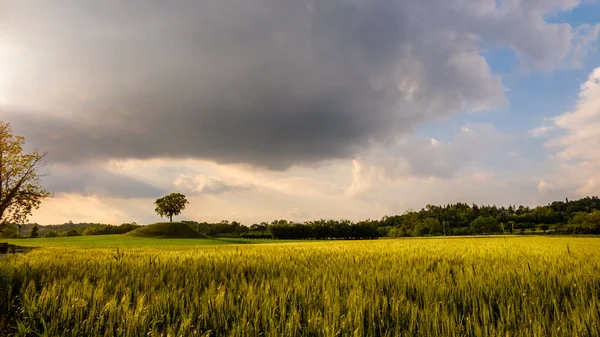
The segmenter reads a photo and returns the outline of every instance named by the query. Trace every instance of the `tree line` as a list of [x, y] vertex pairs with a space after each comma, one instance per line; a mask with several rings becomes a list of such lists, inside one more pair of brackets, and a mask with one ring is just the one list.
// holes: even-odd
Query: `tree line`
[[[600, 234], [600, 199], [595, 196], [574, 200], [556, 201], [544, 206], [531, 207], [510, 205], [506, 207], [460, 203], [435, 206], [430, 204], [418, 211], [408, 211], [401, 215], [385, 216], [379, 220], [367, 220], [356, 222], [345, 220], [322, 219], [304, 222], [297, 222], [280, 219], [247, 226], [239, 222], [225, 220], [215, 223], [191, 221], [183, 221], [193, 229], [212, 237], [237, 237], [261, 239], [361, 239], [387, 236], [396, 237], [514, 233], [515, 234], [533, 233], [566, 234]], [[136, 223], [127, 223], [116, 226], [107, 224], [83, 223], [77, 224], [71, 222], [60, 225], [40, 226], [36, 224], [28, 224], [20, 227], [14, 224], [0, 224], [4, 237], [42, 237], [91, 235], [122, 234], [139, 227]]]
[[532, 231], [538, 230], [544, 232], [550, 230], [554, 233], [567, 234], [590, 234], [597, 233], [600, 228], [600, 222], [596, 222], [596, 212], [600, 210], [600, 199], [596, 196], [574, 200], [556, 201], [544, 206], [532, 208], [525, 206], [518, 206], [498, 207], [494, 205], [469, 205], [465, 203], [448, 204], [443, 206], [428, 205], [419, 211], [406, 212], [402, 215], [388, 216], [381, 219], [380, 227], [388, 228], [390, 236], [457, 235], [493, 233], [522, 233], [527, 230]]
[[2, 237], [9, 238], [28, 237], [32, 238], [43, 237], [58, 237], [90, 235], [99, 235], [124, 234], [141, 226], [134, 222], [117, 225], [94, 223], [74, 223], [70, 221], [64, 224], [48, 225], [44, 226], [36, 223], [31, 223], [22, 225], [16, 224], [8, 224], [6, 223], [0, 224], [0, 230]]
[[372, 239], [382, 236], [377, 230], [377, 222], [369, 221], [363, 221], [355, 223], [348, 220], [322, 220], [309, 221], [303, 223], [291, 222], [284, 220], [277, 220], [268, 225], [267, 230], [273, 237], [280, 239]]
[[448, 235], [495, 234], [503, 233], [520, 234], [535, 232], [557, 234], [600, 234], [600, 199], [596, 196], [574, 200], [556, 201], [544, 206], [533, 207], [508, 205], [508, 207], [492, 205], [482, 205], [459, 203], [435, 206], [430, 204], [418, 211], [408, 211], [401, 215], [385, 216], [379, 220], [366, 220], [354, 223], [348, 220], [320, 220], [301, 223], [281, 220], [250, 226], [249, 231], [265, 232], [275, 238], [286, 239], [366, 238], [386, 236], [397, 237]]

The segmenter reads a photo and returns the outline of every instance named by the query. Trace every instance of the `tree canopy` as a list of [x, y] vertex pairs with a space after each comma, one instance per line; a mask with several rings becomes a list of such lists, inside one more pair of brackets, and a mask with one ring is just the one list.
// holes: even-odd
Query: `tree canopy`
[[43, 188], [41, 184], [39, 172], [40, 168], [44, 167], [45, 163], [44, 159], [47, 154], [34, 150], [31, 152], [26, 152], [22, 149], [25, 142], [25, 137], [13, 134], [10, 123], [0, 121], [0, 222], [5, 223], [24, 223], [33, 210], [39, 207], [43, 199], [49, 197], [50, 193]]
[[187, 203], [189, 203], [184, 195], [180, 193], [172, 193], [156, 200], [155, 202], [156, 208], [155, 210], [159, 216], [164, 217], [168, 217], [171, 223], [172, 221], [172, 217], [180, 214], [185, 208]]

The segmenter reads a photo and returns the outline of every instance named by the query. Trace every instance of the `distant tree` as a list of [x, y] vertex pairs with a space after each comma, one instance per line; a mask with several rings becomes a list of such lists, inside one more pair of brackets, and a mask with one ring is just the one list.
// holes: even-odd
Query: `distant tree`
[[389, 233], [393, 227], [391, 226], [384, 226], [382, 227], [377, 227], [376, 230], [379, 237], [384, 237], [389, 235]]
[[16, 225], [12, 224], [4, 224], [2, 230], [2, 236], [5, 238], [17, 238], [18, 236], [18, 229]]
[[543, 229], [544, 234], [546, 234], [546, 232], [549, 228], [549, 225], [547, 224], [543, 224], [539, 226], [542, 231]]
[[101, 228], [95, 227], [88, 227], [83, 230], [82, 235], [84, 236], [99, 235], [104, 234], [101, 232], [103, 232]]
[[416, 233], [418, 236], [419, 228], [421, 227], [422, 223], [419, 218], [419, 214], [416, 212], [406, 212], [402, 215], [403, 219], [402, 223], [401, 228], [404, 232], [411, 233]]
[[159, 216], [164, 217], [168, 217], [171, 223], [173, 216], [180, 215], [181, 211], [185, 209], [187, 203], [189, 203], [184, 195], [180, 193], [172, 193], [156, 200], [155, 202], [156, 208], [155, 210]]
[[443, 230], [439, 220], [438, 220], [434, 218], [427, 218], [423, 221], [423, 225], [429, 229], [429, 233], [433, 235], [438, 234], [442, 234]]
[[443, 234], [445, 237], [446, 233], [446, 229], [450, 227], [450, 221], [444, 221], [442, 222], [443, 228]]
[[52, 230], [49, 231], [43, 236], [49, 238], [57, 237], [57, 235], [58, 235], [56, 231]]
[[38, 224], [34, 224], [31, 230], [30, 238], [37, 238], [39, 234], [39, 228]]
[[74, 236], [81, 236], [81, 235], [78, 231], [73, 229], [74, 230], [70, 230], [66, 232], [65, 236], [71, 237]]
[[134, 230], [141, 226], [136, 223], [137, 222], [133, 222], [129, 223], [124, 223], [117, 227], [119, 228], [118, 234], [123, 234]]
[[571, 233], [582, 234], [600, 234], [600, 211], [596, 210], [588, 214], [584, 212], [577, 212], [573, 217], [568, 223], [566, 228], [567, 232]]
[[470, 224], [470, 228], [473, 233], [490, 233], [497, 232], [499, 228], [498, 224], [495, 218], [491, 216], [479, 216]]
[[254, 224], [250, 226], [250, 230], [253, 231], [266, 231], [267, 229], [268, 223], [264, 222], [259, 223], [261, 224]]
[[414, 235], [417, 236], [425, 236], [431, 234], [431, 229], [423, 222], [419, 222], [414, 230]]
[[513, 234], [515, 229], [515, 222], [513, 221], [509, 221], [509, 230], [511, 234]]
[[50, 193], [42, 187], [38, 172], [45, 164], [44, 159], [47, 153], [42, 153], [35, 149], [30, 153], [23, 152], [23, 147], [25, 140], [23, 136], [14, 135], [10, 124], [5, 122], [0, 121], [0, 221], [6, 223], [13, 223], [20, 224], [24, 223], [33, 210], [38, 208], [42, 200], [50, 196]]

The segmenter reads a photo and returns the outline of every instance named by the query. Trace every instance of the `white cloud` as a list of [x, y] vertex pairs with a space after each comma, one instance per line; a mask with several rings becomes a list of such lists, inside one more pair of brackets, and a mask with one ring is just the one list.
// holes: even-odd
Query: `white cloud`
[[448, 143], [417, 136], [404, 137], [385, 147], [374, 147], [363, 153], [353, 161], [353, 183], [346, 191], [348, 195], [356, 195], [366, 191], [378, 184], [405, 182], [415, 179], [449, 179], [462, 169], [470, 166], [475, 162], [490, 156], [500, 157], [509, 156], [508, 146], [512, 143], [512, 137], [498, 131], [493, 125], [485, 124], [469, 124], [462, 127], [459, 133]]
[[139, 199], [129, 199], [125, 200], [121, 199], [106, 197], [101, 197], [93, 195], [87, 196], [83, 196], [77, 193], [58, 193], [53, 197], [43, 202], [39, 210], [34, 211], [34, 215], [30, 220], [44, 225], [51, 224], [61, 224], [70, 220], [74, 222], [89, 222], [113, 224], [120, 224], [125, 222], [138, 221], [144, 217], [152, 216], [154, 213], [153, 200]]
[[552, 152], [551, 158], [554, 165], [554, 173], [541, 179], [539, 185], [540, 191], [561, 191], [568, 194], [578, 196], [592, 195], [600, 193], [600, 67], [592, 71], [588, 78], [581, 86], [578, 101], [573, 110], [562, 114], [553, 118], [555, 132], [545, 144]]
[[203, 194], [220, 194], [227, 191], [252, 188], [255, 186], [249, 184], [245, 184], [235, 181], [226, 181], [218, 177], [213, 177], [191, 174], [182, 174], [177, 177], [174, 182], [175, 185], [184, 192]]
[[553, 126], [542, 126], [529, 130], [529, 135], [533, 137], [539, 137], [543, 136], [547, 134], [551, 131], [555, 129], [554, 128]]

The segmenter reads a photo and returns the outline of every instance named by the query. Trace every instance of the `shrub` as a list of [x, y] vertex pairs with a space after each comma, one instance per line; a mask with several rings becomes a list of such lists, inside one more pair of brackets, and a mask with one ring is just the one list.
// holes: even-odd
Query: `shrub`
[[69, 237], [77, 236], [81, 236], [81, 234], [75, 230], [70, 230], [66, 232], [66, 236]]
[[406, 237], [411, 236], [404, 228], [396, 227], [392, 227], [388, 232], [388, 237]]
[[82, 233], [83, 236], [98, 235], [99, 235], [103, 232], [102, 231], [100, 228], [94, 227], [89, 227], [85, 229], [84, 230]]
[[241, 235], [241, 238], [250, 239], [272, 239], [274, 238], [273, 235], [272, 235], [268, 233], [245, 233]]
[[49, 238], [57, 237], [58, 235], [56, 231], [52, 230], [49, 231], [43, 236]]
[[499, 231], [499, 227], [498, 223], [494, 217], [488, 216], [479, 216], [470, 224], [470, 228], [472, 232], [477, 234], [482, 233], [493, 233]]
[[467, 227], [456, 227], [458, 228], [453, 228], [450, 232], [450, 234], [455, 236], [468, 235], [470, 234], [469, 228]]
[[6, 225], [5, 225], [2, 233], [2, 237], [7, 238], [17, 238], [19, 235], [17, 226], [13, 224], [8, 224]]

